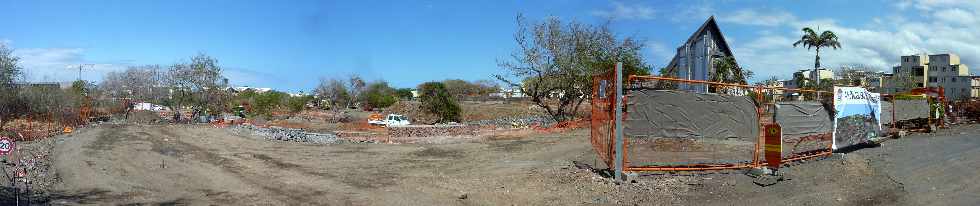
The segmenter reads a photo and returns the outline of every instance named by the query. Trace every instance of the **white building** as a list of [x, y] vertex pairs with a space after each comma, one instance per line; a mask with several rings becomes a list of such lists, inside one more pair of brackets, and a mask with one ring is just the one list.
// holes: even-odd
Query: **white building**
[[263, 93], [268, 92], [273, 90], [270, 88], [255, 88], [247, 86], [242, 86], [240, 87], [233, 87], [233, 89], [237, 92], [242, 92], [246, 91], [251, 90], [257, 93]]
[[512, 98], [523, 98], [527, 97], [521, 90], [520, 88], [512, 88], [510, 89], [502, 89], [498, 92], [493, 93], [489, 94], [491, 97]]
[[970, 75], [968, 66], [961, 63], [958, 55], [950, 53], [946, 54], [924, 55], [926, 54], [902, 56], [900, 65], [893, 68], [894, 75], [888, 81], [885, 86], [889, 88], [887, 92], [903, 92], [910, 88], [927, 87], [943, 87], [945, 95], [948, 99], [955, 100], [979, 97], [972, 94], [974, 77]]
[[[798, 76], [802, 76], [807, 84], [814, 81], [821, 80], [833, 80], [835, 76], [832, 70], [821, 68], [819, 69], [801, 69], [794, 73], [794, 78]], [[799, 88], [800, 85], [796, 85], [794, 81], [794, 88]]]

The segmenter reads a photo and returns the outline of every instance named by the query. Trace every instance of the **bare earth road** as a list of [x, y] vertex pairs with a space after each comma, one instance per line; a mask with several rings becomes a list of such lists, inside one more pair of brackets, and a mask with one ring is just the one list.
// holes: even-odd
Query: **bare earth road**
[[881, 164], [881, 168], [891, 177], [902, 182], [905, 189], [911, 196], [911, 205], [980, 205], [980, 126], [976, 125], [967, 126], [959, 126], [949, 130], [941, 130], [935, 134], [921, 134], [885, 143], [882, 147], [868, 149], [867, 153], [874, 156], [871, 161]]
[[563, 168], [567, 169], [568, 158], [590, 154], [587, 144], [571, 144], [582, 138], [539, 137], [534, 140], [509, 140], [439, 145], [405, 145], [359, 144], [315, 145], [263, 140], [233, 133], [228, 130], [198, 126], [167, 126], [101, 125], [67, 137], [56, 146], [55, 168], [63, 180], [55, 189], [64, 197], [53, 204], [123, 204], [138, 203], [155, 204], [178, 203], [234, 205], [422, 205], [522, 203], [527, 204], [559, 204], [563, 201], [584, 201], [599, 194], [577, 197], [566, 197], [578, 194], [560, 191], [576, 188], [567, 186], [553, 187], [559, 183], [552, 174]]
[[586, 129], [556, 134], [536, 134], [520, 139], [484, 140], [447, 144], [343, 144], [317, 145], [263, 140], [249, 135], [239, 135], [227, 129], [182, 125], [119, 125], [106, 124], [78, 130], [75, 134], [59, 137], [53, 155], [54, 169], [60, 178], [50, 193], [49, 204], [88, 204], [93, 205], [136, 204], [247, 205], [580, 205], [584, 204], [627, 205], [980, 205], [980, 171], [980, 125], [960, 126], [934, 134], [921, 134], [885, 142], [880, 147], [868, 148], [822, 160], [793, 165], [782, 170], [790, 179], [769, 187], [760, 187], [753, 184], [752, 179], [738, 172], [676, 176], [646, 175], [634, 183], [618, 185], [589, 171], [575, 168], [572, 161], [594, 164]]

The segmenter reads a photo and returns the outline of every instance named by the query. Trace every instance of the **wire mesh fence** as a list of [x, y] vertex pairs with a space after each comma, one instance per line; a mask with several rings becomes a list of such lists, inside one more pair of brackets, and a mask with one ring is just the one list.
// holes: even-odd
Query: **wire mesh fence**
[[627, 170], [699, 170], [722, 169], [750, 167], [758, 162], [757, 155], [760, 134], [759, 111], [755, 104], [753, 86], [702, 81], [643, 76], [630, 76], [628, 85], [624, 91], [626, 101], [625, 106], [624, 135]]
[[615, 81], [618, 81], [613, 72], [602, 74], [593, 77], [593, 92], [591, 100], [591, 117], [590, 121], [591, 135], [591, 143], [598, 157], [607, 165], [613, 165], [614, 161], [614, 151], [615, 105], [616, 86]]
[[[790, 161], [826, 155], [831, 152], [833, 125], [833, 93], [828, 91], [757, 86], [650, 76], [629, 76], [623, 89], [623, 105], [624, 171], [664, 171], [734, 169], [760, 166], [765, 164], [760, 161], [763, 142], [761, 130], [764, 125], [774, 123], [784, 125], [784, 136], [781, 140], [783, 161]], [[613, 165], [615, 152], [614, 89], [616, 78], [611, 73], [594, 76], [593, 88], [591, 127], [591, 142], [599, 157], [608, 165]]]
[[781, 156], [784, 161], [790, 161], [817, 156], [830, 154], [833, 141], [832, 139], [835, 113], [833, 105], [833, 93], [829, 91], [775, 87], [760, 87], [758, 90], [760, 111], [762, 111], [760, 121], [763, 125], [773, 123], [779, 124], [782, 128], [781, 147], [782, 152]]

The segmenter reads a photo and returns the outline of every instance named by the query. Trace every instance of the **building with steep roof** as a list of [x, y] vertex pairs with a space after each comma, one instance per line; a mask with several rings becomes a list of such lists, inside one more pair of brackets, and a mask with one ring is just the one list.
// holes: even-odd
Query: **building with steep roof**
[[[667, 67], [668, 74], [675, 77], [683, 79], [708, 81], [714, 72], [714, 60], [726, 57], [734, 57], [731, 49], [720, 30], [713, 16], [711, 16], [690, 36], [684, 44], [677, 48], [677, 52]], [[681, 85], [686, 87], [678, 88], [680, 89], [698, 92], [708, 92], [707, 87], [703, 85]]]

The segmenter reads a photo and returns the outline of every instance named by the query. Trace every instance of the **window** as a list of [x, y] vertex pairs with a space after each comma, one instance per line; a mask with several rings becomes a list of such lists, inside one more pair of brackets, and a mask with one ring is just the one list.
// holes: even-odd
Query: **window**
[[947, 71], [947, 67], [943, 67], [942, 70], [942, 72], [946, 72]]
[[930, 83], [935, 82], [937, 82], [937, 78], [935, 77], [929, 77], [928, 79]]
[[956, 82], [956, 78], [954, 76], [952, 79], [951, 77], [951, 82]]

